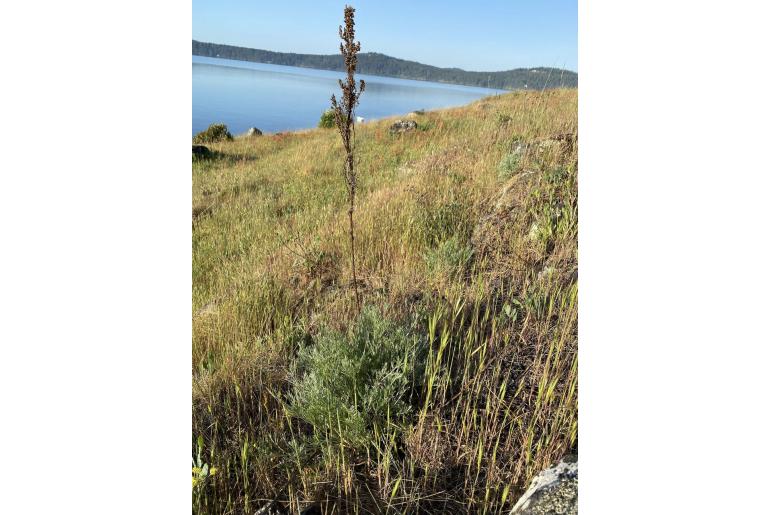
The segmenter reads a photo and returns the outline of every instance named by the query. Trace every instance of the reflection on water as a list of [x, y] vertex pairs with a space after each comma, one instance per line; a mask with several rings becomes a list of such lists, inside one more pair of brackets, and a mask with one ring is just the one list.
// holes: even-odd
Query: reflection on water
[[[315, 127], [323, 111], [328, 108], [331, 95], [340, 93], [337, 79], [343, 77], [342, 72], [338, 72], [193, 56], [192, 79], [192, 126], [193, 134], [205, 129], [210, 123], [223, 122], [235, 134], [242, 133], [253, 125], [266, 133]], [[371, 119], [407, 113], [419, 109], [431, 109], [461, 105], [500, 91], [487, 89], [364, 75], [360, 75], [366, 82], [366, 88], [357, 111], [358, 116]]]

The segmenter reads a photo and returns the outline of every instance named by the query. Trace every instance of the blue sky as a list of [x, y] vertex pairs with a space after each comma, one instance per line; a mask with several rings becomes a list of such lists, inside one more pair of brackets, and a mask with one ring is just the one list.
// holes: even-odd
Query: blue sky
[[364, 52], [378, 52], [397, 57], [443, 67], [455, 67], [477, 71], [497, 71], [521, 67], [548, 66], [563, 67], [577, 72], [577, 0], [483, 0], [479, 1], [395, 0], [314, 0], [261, 1], [257, 0], [193, 0], [192, 38], [197, 40], [285, 52], [328, 54], [338, 52], [337, 26], [341, 23], [344, 4], [349, 3], [356, 8], [356, 29]]

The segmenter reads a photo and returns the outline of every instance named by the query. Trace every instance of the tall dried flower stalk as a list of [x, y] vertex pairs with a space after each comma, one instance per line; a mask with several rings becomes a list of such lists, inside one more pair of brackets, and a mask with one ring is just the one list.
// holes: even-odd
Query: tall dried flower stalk
[[333, 94], [331, 104], [335, 119], [335, 123], [341, 136], [346, 155], [343, 171], [343, 176], [347, 186], [348, 202], [349, 233], [353, 282], [355, 292], [357, 309], [360, 313], [361, 302], [356, 274], [354, 235], [354, 212], [357, 176], [354, 164], [355, 134], [354, 117], [354, 111], [365, 88], [365, 82], [361, 79], [358, 88], [354, 76], [357, 64], [357, 55], [360, 50], [360, 42], [355, 42], [354, 15], [355, 11], [354, 7], [346, 6], [344, 10], [344, 26], [339, 26], [339, 35], [342, 40], [340, 51], [344, 59], [347, 76], [345, 81], [339, 80], [342, 93], [339, 103]]

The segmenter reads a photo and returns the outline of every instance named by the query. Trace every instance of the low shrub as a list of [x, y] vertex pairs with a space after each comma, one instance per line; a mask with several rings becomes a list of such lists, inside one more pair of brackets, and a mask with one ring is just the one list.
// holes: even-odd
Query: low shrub
[[207, 143], [227, 141], [232, 141], [233, 137], [225, 124], [219, 124], [215, 123], [210, 125], [207, 129], [196, 134], [193, 139], [193, 143], [199, 144], [203, 143]]
[[517, 152], [505, 154], [498, 165], [498, 176], [500, 180], [505, 180], [513, 176], [518, 171], [521, 160], [521, 153]]
[[334, 112], [330, 109], [323, 111], [318, 124], [318, 128], [335, 128], [335, 121]]
[[316, 441], [322, 448], [331, 444], [362, 450], [374, 426], [383, 427], [387, 424], [402, 421], [411, 411], [409, 396], [413, 385], [422, 383], [416, 376], [420, 374], [422, 360], [418, 340], [410, 335], [406, 330], [382, 317], [374, 308], [368, 307], [363, 310], [351, 333], [347, 335], [332, 331], [323, 332], [313, 344], [300, 348], [295, 375], [295, 386], [290, 398], [290, 408], [292, 415], [312, 425]]

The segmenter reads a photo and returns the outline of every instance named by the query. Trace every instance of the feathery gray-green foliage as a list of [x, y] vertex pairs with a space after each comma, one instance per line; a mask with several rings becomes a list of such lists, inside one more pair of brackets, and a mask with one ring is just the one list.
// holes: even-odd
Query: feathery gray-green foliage
[[332, 331], [323, 332], [314, 343], [301, 348], [297, 360], [296, 381], [290, 404], [291, 414], [312, 425], [318, 437], [342, 442], [352, 447], [361, 447], [373, 425], [401, 421], [410, 411], [408, 397], [413, 385], [420, 382], [416, 375], [420, 373], [421, 351], [418, 341], [403, 328], [384, 318], [374, 308], [365, 308], [352, 331], [347, 335]]

